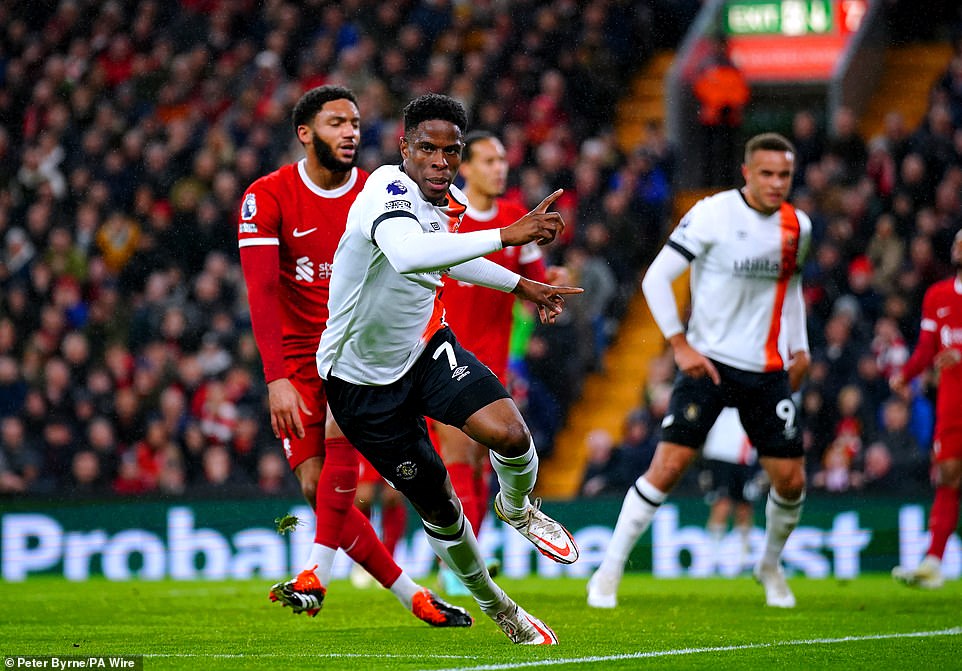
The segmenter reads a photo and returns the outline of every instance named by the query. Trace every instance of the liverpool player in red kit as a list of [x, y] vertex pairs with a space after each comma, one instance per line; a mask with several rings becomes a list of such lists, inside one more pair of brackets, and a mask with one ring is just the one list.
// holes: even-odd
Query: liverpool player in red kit
[[941, 562], [948, 539], [957, 527], [959, 517], [960, 487], [962, 483], [962, 369], [962, 244], [962, 230], [955, 236], [950, 257], [956, 272], [955, 276], [933, 284], [926, 292], [923, 302], [920, 336], [914, 352], [901, 371], [890, 378], [890, 385], [897, 393], [911, 380], [931, 365], [938, 372], [939, 378], [933, 451], [938, 477], [935, 496], [929, 519], [930, 545], [923, 559], [915, 569], [897, 565], [891, 573], [895, 579], [908, 585], [934, 589], [942, 586]]
[[420, 619], [436, 626], [470, 626], [472, 619], [466, 610], [444, 603], [428, 590], [414, 583], [396, 564], [378, 539], [367, 518], [352, 505], [358, 476], [357, 454], [327, 413], [325, 389], [316, 369], [315, 354], [328, 317], [328, 294], [333, 254], [345, 227], [348, 211], [368, 176], [355, 167], [359, 138], [359, 114], [354, 93], [342, 87], [324, 86], [307, 91], [294, 107], [291, 121], [307, 157], [256, 180], [243, 195], [238, 230], [241, 263], [249, 297], [252, 328], [263, 363], [272, 426], [301, 485], [302, 492], [316, 514], [316, 536], [306, 568], [294, 579], [273, 586], [270, 598], [312, 616], [319, 610], [331, 575], [317, 575], [316, 566], [329, 567], [338, 547], [343, 548]]

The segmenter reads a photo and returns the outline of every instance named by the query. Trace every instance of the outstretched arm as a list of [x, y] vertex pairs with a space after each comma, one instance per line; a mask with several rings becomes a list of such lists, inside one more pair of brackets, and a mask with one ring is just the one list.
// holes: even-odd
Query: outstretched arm
[[563, 311], [564, 295], [582, 293], [583, 289], [579, 288], [541, 283], [521, 276], [487, 259], [477, 259], [451, 268], [448, 274], [454, 279], [493, 289], [512, 293], [537, 305], [540, 318], [543, 323], [550, 323]]
[[558, 190], [546, 198], [533, 210], [517, 221], [503, 228], [461, 233], [438, 232], [425, 235], [420, 224], [413, 216], [397, 215], [383, 221], [373, 228], [372, 237], [397, 272], [405, 274], [442, 270], [488, 254], [509, 246], [520, 246], [536, 240], [540, 244], [547, 244], [564, 230], [564, 222], [559, 213], [545, 211], [563, 191]]
[[444, 232], [425, 234], [417, 220], [409, 217], [394, 217], [381, 223], [374, 231], [374, 240], [393, 268], [400, 274], [409, 274], [442, 270], [502, 249], [500, 233], [497, 229], [455, 234]]

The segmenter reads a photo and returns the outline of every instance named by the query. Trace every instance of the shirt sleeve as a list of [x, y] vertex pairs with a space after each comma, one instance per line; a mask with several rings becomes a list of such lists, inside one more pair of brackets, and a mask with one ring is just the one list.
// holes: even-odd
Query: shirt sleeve
[[395, 215], [387, 219], [381, 219], [372, 229], [372, 238], [398, 273], [405, 274], [443, 270], [502, 249], [500, 230], [496, 229], [457, 234], [444, 232], [424, 233], [419, 222], [412, 216]]
[[244, 280], [247, 288], [252, 330], [262, 361], [266, 383], [286, 376], [283, 353], [282, 312], [280, 304], [280, 274], [279, 247], [275, 245], [254, 245], [240, 248], [240, 257]]
[[268, 186], [268, 182], [262, 178], [254, 183], [243, 196], [238, 221], [238, 244], [240, 248], [263, 245], [278, 245], [281, 216], [279, 204], [277, 199]]
[[659, 253], [651, 264], [642, 282], [642, 289], [650, 310], [659, 328], [666, 339], [685, 330], [678, 313], [678, 309], [671, 283], [683, 273], [689, 264], [689, 258], [673, 246], [666, 245]]
[[704, 254], [714, 241], [717, 222], [713, 222], [706, 216], [710, 209], [704, 205], [705, 201], [701, 201], [688, 211], [671, 234], [666, 244], [683, 256], [690, 262], [695, 258]]
[[903, 378], [907, 381], [913, 379], [931, 365], [938, 351], [938, 347], [935, 293], [930, 288], [926, 293], [923, 300], [921, 326], [918, 342], [912, 354], [902, 370]]
[[786, 343], [789, 356], [800, 351], [809, 354], [809, 344], [807, 330], [805, 305], [802, 293], [800, 275], [796, 273], [790, 280], [787, 288], [785, 300], [783, 307], [783, 321], [786, 332]]
[[521, 276], [487, 259], [478, 258], [454, 266], [449, 270], [448, 275], [457, 280], [505, 292], [511, 292], [519, 283]]

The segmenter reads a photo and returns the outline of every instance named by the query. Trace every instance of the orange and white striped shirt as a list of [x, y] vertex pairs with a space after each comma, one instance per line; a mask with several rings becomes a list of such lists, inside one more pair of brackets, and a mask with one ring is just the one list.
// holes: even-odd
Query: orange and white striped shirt
[[[767, 216], [750, 207], [739, 190], [733, 188], [700, 201], [685, 215], [658, 256], [675, 258], [667, 263], [657, 258], [648, 273], [668, 271], [667, 282], [653, 282], [646, 276], [645, 293], [655, 319], [666, 338], [683, 330], [672, 297], [670, 311], [666, 309], [666, 297], [650, 295], [653, 287], [659, 287], [658, 293], [683, 271], [685, 262], [691, 264], [690, 282], [692, 306], [686, 337], [692, 347], [709, 358], [745, 371], [768, 372], [784, 369], [785, 363], [779, 349], [780, 336], [789, 344], [789, 352], [808, 351], [804, 306], [801, 291], [800, 270], [810, 244], [811, 222], [805, 214], [786, 204], [777, 212]], [[783, 323], [794, 332], [781, 334]]]

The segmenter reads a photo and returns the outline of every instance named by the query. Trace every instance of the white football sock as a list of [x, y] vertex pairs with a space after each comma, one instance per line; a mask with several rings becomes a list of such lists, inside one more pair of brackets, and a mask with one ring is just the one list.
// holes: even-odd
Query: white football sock
[[404, 606], [410, 611], [413, 606], [413, 596], [423, 588], [413, 581], [403, 570], [395, 582], [391, 585], [389, 589]]
[[539, 459], [532, 439], [527, 453], [517, 457], [505, 457], [490, 450], [490, 460], [499, 482], [501, 493], [501, 503], [503, 512], [510, 518], [520, 517], [525, 511], [529, 504], [528, 494], [532, 491], [537, 479]]
[[611, 575], [621, 575], [629, 555], [640, 537], [648, 528], [658, 508], [667, 497], [667, 493], [661, 491], [651, 485], [642, 475], [628, 491], [625, 497], [610, 544], [598, 571]]
[[312, 570], [318, 578], [322, 585], [326, 587], [330, 584], [332, 568], [337, 549], [314, 543], [311, 548], [305, 568], [305, 570]]
[[496, 607], [504, 598], [504, 592], [492, 580], [487, 570], [478, 544], [470, 523], [462, 513], [456, 523], [448, 527], [439, 527], [422, 520], [429, 543], [439, 557], [464, 584], [481, 607], [489, 609]]
[[805, 497], [804, 494], [794, 501], [787, 500], [780, 498], [773, 488], [769, 493], [765, 511], [766, 515], [766, 524], [764, 549], [760, 564], [769, 567], [777, 567], [783, 550], [788, 538], [797, 525], [800, 518]]

